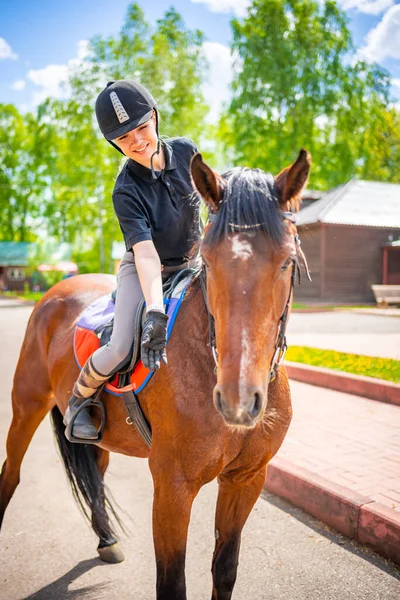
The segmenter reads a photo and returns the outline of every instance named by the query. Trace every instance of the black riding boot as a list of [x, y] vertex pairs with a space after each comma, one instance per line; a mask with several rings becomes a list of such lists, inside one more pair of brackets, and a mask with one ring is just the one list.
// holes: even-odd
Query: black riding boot
[[[96, 370], [90, 357], [85, 364], [81, 371], [72, 391], [73, 392], [68, 405], [63, 421], [67, 427], [70, 423], [72, 418], [82, 403], [95, 394], [98, 389], [108, 380], [109, 376], [102, 375]], [[73, 437], [90, 440], [97, 439], [98, 432], [89, 414], [89, 408], [84, 408], [79, 413], [73, 423], [72, 432]], [[66, 429], [66, 437], [70, 433]]]
[[[89, 412], [89, 408], [84, 408], [79, 413], [75, 419], [73, 425], [72, 432], [75, 437], [85, 439], [92, 440], [98, 438], [98, 431], [91, 418]], [[79, 398], [73, 394], [69, 400], [69, 404], [63, 419], [64, 425], [68, 426], [73, 416], [76, 412], [81, 404], [87, 399], [85, 398]]]

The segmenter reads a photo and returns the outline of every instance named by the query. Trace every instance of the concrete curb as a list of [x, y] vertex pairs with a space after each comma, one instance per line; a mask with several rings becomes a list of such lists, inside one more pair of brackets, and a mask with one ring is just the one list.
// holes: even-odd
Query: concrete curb
[[286, 500], [310, 514], [341, 533], [364, 544], [371, 546], [375, 551], [396, 563], [400, 566], [400, 513], [342, 486], [335, 484], [324, 478], [281, 458], [274, 458], [268, 466], [266, 482], [264, 486], [265, 490]]
[[10, 301], [0, 301], [0, 309], [5, 308], [16, 308], [27, 307], [31, 307], [35, 306], [35, 302], [33, 301], [28, 301], [30, 300], [22, 301], [12, 300]]
[[291, 362], [285, 361], [285, 365], [289, 378], [295, 380], [312, 385], [328, 388], [337, 391], [360, 396], [371, 399], [400, 406], [400, 385], [378, 379], [346, 373], [329, 369]]
[[20, 296], [8, 296], [0, 294], [0, 308], [20, 307], [23, 306], [33, 306], [37, 303], [35, 301], [30, 299], [26, 299]]

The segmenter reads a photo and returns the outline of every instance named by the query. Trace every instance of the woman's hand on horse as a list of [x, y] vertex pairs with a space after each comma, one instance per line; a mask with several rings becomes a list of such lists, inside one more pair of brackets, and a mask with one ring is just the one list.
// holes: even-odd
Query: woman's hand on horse
[[167, 328], [168, 316], [164, 313], [153, 311], [149, 311], [145, 322], [143, 328], [141, 343], [141, 359], [144, 366], [152, 371], [159, 369], [162, 361], [167, 365], [166, 346]]

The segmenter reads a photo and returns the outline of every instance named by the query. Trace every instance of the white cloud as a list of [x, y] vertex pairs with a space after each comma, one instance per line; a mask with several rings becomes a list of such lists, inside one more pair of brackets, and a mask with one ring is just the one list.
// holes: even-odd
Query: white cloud
[[226, 13], [233, 12], [239, 17], [243, 17], [247, 14], [247, 10], [251, 3], [251, 0], [190, 0], [194, 3], [199, 3], [206, 4], [211, 12]]
[[393, 78], [391, 81], [394, 86], [398, 88], [399, 88], [399, 93], [400, 91], [400, 78]]
[[0, 38], [0, 60], [3, 59], [14, 59], [14, 60], [18, 58], [18, 55], [13, 52], [11, 47], [10, 46], [5, 40], [4, 38]]
[[[251, 3], [251, 0], [191, 0], [192, 3], [201, 3], [206, 5], [211, 12], [224, 13], [228, 13], [232, 12], [239, 17], [245, 17], [248, 9]], [[339, 4], [346, 10], [354, 9], [366, 14], [379, 15], [395, 4], [395, 0], [338, 0]], [[319, 0], [322, 5], [325, 0]]]
[[24, 89], [26, 84], [25, 80], [16, 80], [11, 86], [11, 87], [13, 90], [20, 91]]
[[29, 70], [27, 75], [28, 79], [41, 89], [33, 94], [33, 102], [35, 105], [41, 103], [48, 97], [58, 98], [59, 99], [65, 97], [68, 72], [68, 65], [49, 65], [42, 69]]
[[385, 14], [380, 22], [375, 28], [370, 30], [366, 37], [366, 46], [360, 49], [361, 56], [368, 60], [375, 62], [379, 62], [387, 58], [400, 59], [400, 5], [394, 5]]
[[78, 49], [77, 52], [77, 59], [73, 59], [68, 63], [74, 63], [79, 62], [83, 60], [90, 55], [89, 41], [87, 40], [80, 40], [77, 44]]
[[202, 86], [204, 96], [211, 109], [207, 119], [211, 122], [216, 122], [224, 102], [228, 103], [231, 97], [230, 84], [232, 80], [233, 70], [233, 59], [230, 52], [230, 48], [219, 43], [213, 42], [205, 42], [203, 45], [204, 54], [209, 63], [209, 72], [206, 83]]
[[27, 102], [21, 102], [21, 104], [18, 104], [16, 105], [20, 113], [26, 114], [28, 112], [32, 110], [32, 106], [31, 105], [26, 103]]
[[75, 68], [80, 65], [82, 61], [89, 53], [89, 42], [86, 40], [80, 40], [77, 45], [77, 57], [69, 60], [67, 64], [63, 65], [49, 65], [41, 69], [32, 69], [28, 71], [27, 78], [35, 84], [40, 89], [34, 92], [32, 100], [33, 104], [36, 105], [42, 102], [48, 97], [59, 99], [65, 98], [69, 94], [68, 80], [68, 76], [70, 68]]
[[345, 10], [355, 9], [363, 13], [374, 15], [380, 14], [389, 8], [394, 5], [395, 0], [339, 0], [340, 4], [342, 5]]

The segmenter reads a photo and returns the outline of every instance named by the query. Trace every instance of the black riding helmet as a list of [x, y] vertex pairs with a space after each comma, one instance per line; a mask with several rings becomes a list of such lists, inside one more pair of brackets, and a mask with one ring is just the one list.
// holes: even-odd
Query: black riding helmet
[[156, 131], [158, 140], [156, 152], [151, 156], [151, 165], [152, 175], [155, 179], [153, 164], [153, 159], [154, 155], [159, 153], [160, 149], [160, 142], [158, 130], [158, 113], [157, 104], [154, 98], [144, 86], [137, 82], [127, 79], [108, 82], [106, 88], [101, 92], [97, 98], [95, 107], [98, 124], [101, 131], [107, 141], [123, 155], [122, 151], [112, 140], [121, 136], [142, 124], [150, 119], [154, 108], [156, 115]]

